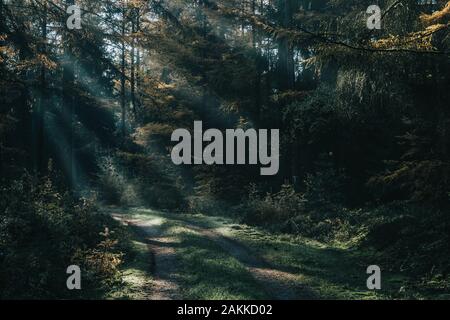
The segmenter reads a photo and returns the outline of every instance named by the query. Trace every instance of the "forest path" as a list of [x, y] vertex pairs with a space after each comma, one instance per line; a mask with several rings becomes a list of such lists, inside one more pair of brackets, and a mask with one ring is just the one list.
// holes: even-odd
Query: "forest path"
[[239, 241], [230, 237], [228, 227], [208, 227], [202, 226], [193, 222], [189, 222], [182, 220], [188, 227], [204, 236], [205, 238], [215, 242], [225, 251], [240, 262], [250, 273], [255, 280], [260, 284], [266, 293], [272, 299], [285, 300], [309, 299], [314, 298], [314, 294], [309, 289], [302, 285], [297, 280], [297, 275], [285, 270], [280, 270], [273, 266], [256, 253]]
[[113, 218], [125, 225], [131, 227], [147, 247], [150, 254], [148, 264], [149, 270], [152, 276], [151, 280], [145, 282], [147, 287], [150, 282], [151, 288], [142, 287], [141, 290], [144, 290], [150, 294], [141, 294], [140, 297], [150, 300], [172, 300], [181, 299], [180, 292], [175, 273], [177, 263], [174, 249], [172, 245], [176, 240], [173, 237], [165, 235], [164, 231], [161, 227], [162, 223], [162, 219], [156, 216], [143, 218], [134, 217], [126, 214], [121, 210], [117, 210], [112, 214]]
[[298, 281], [298, 275], [286, 270], [282, 270], [272, 265], [237, 239], [231, 236], [232, 227], [210, 217], [206, 219], [195, 215], [182, 215], [165, 213], [147, 209], [118, 209], [110, 212], [115, 219], [134, 229], [135, 233], [142, 238], [150, 253], [151, 288], [142, 288], [151, 293], [139, 296], [142, 298], [156, 300], [189, 298], [200, 299], [261, 298], [287, 300], [316, 298], [314, 293]]

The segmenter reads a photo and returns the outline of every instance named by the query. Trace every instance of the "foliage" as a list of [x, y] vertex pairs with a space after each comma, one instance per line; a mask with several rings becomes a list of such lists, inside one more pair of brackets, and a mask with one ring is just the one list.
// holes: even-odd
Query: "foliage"
[[[96, 297], [111, 289], [112, 285], [117, 282], [118, 272], [117, 266], [121, 263], [122, 251], [126, 250], [127, 242], [124, 232], [110, 217], [99, 212], [91, 200], [85, 199], [78, 200], [56, 187], [51, 177], [44, 177], [38, 181], [26, 174], [19, 179], [12, 181], [9, 186], [1, 188], [0, 207], [0, 268], [1, 298], [63, 298]], [[73, 264], [79, 264], [82, 270], [82, 283], [83, 291], [69, 291], [66, 286], [66, 268]]]
[[[0, 171], [2, 177], [0, 262], [6, 266], [0, 271], [5, 290], [0, 296], [47, 297], [71, 297], [61, 288], [63, 280], [50, 284], [50, 275], [61, 275], [60, 269], [75, 260], [88, 270], [87, 286], [93, 292], [99, 282], [108, 288], [116, 279], [121, 257], [119, 228], [76, 195], [98, 191], [100, 203], [128, 206], [148, 206], [184, 212], [223, 214], [271, 229], [333, 242], [363, 243], [376, 251], [394, 266], [411, 261], [422, 277], [443, 276], [449, 261], [438, 257], [437, 251], [447, 249], [445, 232], [449, 222], [450, 182], [449, 35], [450, 2], [441, 0], [426, 4], [413, 0], [378, 0], [383, 13], [381, 30], [368, 30], [366, 9], [373, 1], [325, 0], [245, 1], [239, 0], [77, 1], [83, 8], [82, 30], [65, 29], [66, 7], [74, 1], [64, 0], [38, 1], [0, 1]], [[280, 171], [274, 178], [261, 177], [256, 166], [174, 166], [170, 158], [172, 131], [177, 128], [191, 128], [194, 120], [202, 120], [205, 128], [279, 128], [281, 136]], [[46, 165], [50, 159], [62, 177], [56, 182]], [[430, 268], [429, 260], [440, 264]], [[252, 184], [250, 193], [242, 189]], [[25, 171], [33, 174], [18, 178]], [[25, 273], [29, 265], [34, 272]]]

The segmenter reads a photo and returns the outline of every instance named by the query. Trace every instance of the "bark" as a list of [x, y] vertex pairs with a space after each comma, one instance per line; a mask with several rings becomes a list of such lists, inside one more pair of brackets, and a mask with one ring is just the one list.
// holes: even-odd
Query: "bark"
[[[295, 76], [294, 72], [294, 68], [293, 51], [292, 47], [287, 39], [281, 39], [279, 42], [279, 57], [280, 79], [280, 86], [282, 90], [290, 90], [294, 89]], [[292, 5], [290, 0], [279, 0], [279, 10], [280, 20], [282, 27], [288, 29], [292, 27], [293, 14]]]
[[[258, 36], [256, 28], [252, 25], [252, 46], [254, 51], [255, 57], [255, 76], [254, 99], [254, 107], [256, 119], [255, 119], [259, 126], [260, 125], [261, 111], [261, 67], [260, 69], [261, 51], [257, 44], [258, 40]], [[252, 0], [251, 6], [252, 12], [255, 16], [256, 12], [256, 0]]]
[[[40, 87], [38, 108], [36, 118], [36, 155], [35, 172], [40, 172], [44, 171], [46, 166], [45, 155], [45, 141], [44, 130], [45, 122], [44, 124], [45, 114], [45, 107], [47, 99], [47, 90], [46, 71], [46, 67], [43, 62], [41, 66], [40, 79]], [[43, 12], [41, 24], [41, 30], [42, 42], [40, 46], [40, 53], [45, 56], [47, 53], [47, 48], [46, 44], [47, 38], [47, 10], [47, 3], [43, 3]]]
[[[294, 53], [291, 45], [287, 39], [284, 38], [279, 41], [279, 79], [279, 86], [282, 91], [287, 91], [294, 90], [295, 86], [294, 59]], [[291, 149], [285, 157], [286, 162], [286, 175], [292, 184], [296, 184], [299, 178], [299, 145], [294, 136], [294, 141]], [[279, 17], [282, 27], [288, 29], [292, 28], [293, 16], [293, 8], [291, 0], [278, 0]]]
[[[65, 120], [70, 129], [69, 128], [68, 147], [67, 145], [68, 151], [66, 155], [67, 159], [67, 169], [70, 182], [72, 189], [76, 189], [76, 180], [74, 140], [74, 110], [75, 104], [73, 100], [73, 93], [75, 77], [74, 73], [73, 50], [73, 40], [70, 34], [70, 30], [66, 29], [63, 38], [64, 53], [63, 70], [63, 82], [62, 86], [63, 104]], [[66, 8], [74, 4], [74, 0], [66, 0]], [[64, 20], [62, 25], [66, 26], [66, 21]]]
[[135, 86], [136, 82], [135, 73], [136, 68], [135, 63], [136, 41], [135, 37], [136, 27], [136, 16], [134, 8], [133, 9], [133, 13], [131, 21], [132, 28], [131, 49], [131, 67], [130, 65], [131, 73], [130, 81], [131, 93], [131, 103], [134, 116], [136, 117], [136, 98], [135, 93], [136, 89]]
[[[141, 53], [140, 48], [141, 47], [137, 46], [136, 59], [136, 84], [136, 91], [139, 96], [140, 77], [142, 75], [140, 74], [141, 62]], [[136, 20], [136, 30], [139, 34], [140, 30], [140, 13], [138, 9]]]
[[3, 31], [2, 28], [3, 30], [3, 26], [2, 25], [4, 21], [3, 12], [3, 5], [4, 7], [3, 1], [5, 0], [0, 0], [0, 24], [1, 28], [0, 26], [0, 31]]
[[126, 105], [125, 80], [126, 82], [125, 75], [125, 40], [126, 16], [125, 3], [122, 6], [122, 13], [121, 36], [121, 111], [122, 115], [121, 120], [121, 125], [122, 135], [125, 139], [126, 131]]

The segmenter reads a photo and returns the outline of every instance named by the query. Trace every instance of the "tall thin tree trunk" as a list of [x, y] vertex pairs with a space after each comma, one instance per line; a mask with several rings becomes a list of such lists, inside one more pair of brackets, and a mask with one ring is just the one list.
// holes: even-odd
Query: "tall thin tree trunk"
[[[279, 42], [279, 57], [278, 61], [279, 75], [279, 86], [281, 90], [286, 91], [294, 90], [295, 82], [293, 50], [287, 38], [282, 38]], [[285, 155], [284, 154], [285, 178], [289, 176], [288, 180], [295, 183], [298, 178], [297, 168], [298, 162], [298, 154], [297, 150], [298, 146], [295, 141], [291, 150], [287, 151]], [[279, 20], [282, 27], [289, 30], [292, 26], [293, 18], [293, 10], [291, 0], [278, 0]]]
[[[251, 26], [252, 30], [252, 45], [253, 49], [256, 49], [256, 29], [254, 25]], [[256, 0], [252, 0], [251, 5], [252, 14], [255, 15], [256, 15]]]
[[[280, 76], [281, 76], [280, 80], [281, 90], [293, 90], [295, 81], [293, 51], [292, 47], [287, 38], [282, 38], [279, 43], [279, 60]], [[291, 0], [279, 0], [279, 8], [280, 20], [282, 27], [288, 29], [292, 27], [293, 13]]]
[[[75, 155], [74, 152], [74, 142], [75, 138], [74, 133], [74, 109], [75, 105], [73, 99], [73, 93], [75, 77], [74, 72], [73, 51], [72, 47], [73, 45], [71, 37], [69, 35], [70, 31], [65, 29], [65, 41], [63, 41], [64, 48], [63, 79], [62, 90], [65, 119], [70, 128], [69, 131], [68, 143], [67, 164], [68, 174], [73, 191], [76, 187]], [[74, 0], [66, 0], [66, 8], [74, 4]], [[65, 21], [63, 21], [64, 25], [65, 27]]]
[[[140, 79], [141, 73], [140, 75], [141, 61], [141, 55], [140, 48], [141, 47], [137, 46], [136, 61], [136, 89], [137, 93], [139, 93]], [[140, 12], [138, 8], [138, 10], [136, 20], [136, 30], [139, 34], [140, 30]]]
[[[45, 122], [44, 124], [45, 114], [45, 107], [47, 100], [47, 92], [46, 71], [46, 67], [43, 62], [41, 66], [40, 83], [40, 91], [39, 106], [37, 124], [37, 130], [36, 134], [37, 138], [37, 170], [41, 171], [45, 170], [45, 153], [45, 141], [44, 130]], [[42, 41], [40, 50], [41, 54], [46, 55], [47, 51], [47, 45], [46, 47], [47, 37], [47, 4], [45, 1], [43, 4], [44, 8], [43, 9], [42, 23], [41, 25]]]
[[3, 26], [2, 26], [4, 22], [3, 9], [4, 4], [3, 3], [4, 0], [0, 0], [0, 25], [2, 28], [1, 27], [0, 31], [3, 31]]
[[131, 71], [130, 85], [131, 89], [131, 103], [134, 116], [136, 117], [136, 99], [135, 94], [136, 90], [135, 86], [136, 82], [135, 73], [136, 68], [135, 63], [135, 59], [136, 45], [135, 41], [136, 23], [135, 19], [136, 13], [135, 8], [131, 9], [133, 10], [131, 20], [132, 29], [131, 48], [131, 58], [130, 56], [131, 63], [131, 67], [130, 65]]
[[126, 55], [125, 48], [125, 38], [126, 16], [125, 4], [122, 5], [122, 14], [121, 37], [121, 108], [122, 116], [121, 123], [122, 135], [125, 139], [126, 131], [126, 103], [125, 82], [126, 78], [125, 77], [125, 58], [126, 60], [125, 53]]
[[[0, 0], [0, 36], [2, 32], [3, 33], [4, 16], [3, 15], [3, 0]], [[4, 163], [2, 146], [0, 144], [0, 176], [3, 176], [3, 163]], [[3, 41], [1, 37], [0, 40], [0, 47], [3, 46]]]
[[[260, 125], [261, 117], [261, 72], [260, 67], [261, 51], [257, 44], [258, 39], [258, 35], [255, 26], [252, 26], [252, 45], [255, 56], [255, 75], [254, 106], [254, 110], [256, 118], [256, 122]], [[253, 15], [256, 15], [256, 0], [252, 0], [251, 8]]]

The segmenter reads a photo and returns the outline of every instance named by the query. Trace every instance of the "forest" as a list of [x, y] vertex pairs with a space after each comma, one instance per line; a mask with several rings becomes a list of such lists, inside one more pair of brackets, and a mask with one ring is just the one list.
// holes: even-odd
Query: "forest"
[[[7, 299], [288, 299], [450, 299], [450, 1], [379, 0], [0, 0], [0, 300]], [[183, 150], [177, 163], [171, 156], [177, 150], [173, 134], [181, 129], [192, 138], [192, 153]], [[378, 265], [382, 274], [381, 286], [372, 291], [366, 284], [368, 266]], [[75, 265], [81, 269], [81, 290], [69, 289], [67, 267]], [[236, 147], [228, 147], [228, 130], [247, 134]], [[201, 122], [203, 131], [215, 134], [196, 137], [195, 124]], [[206, 147], [223, 134], [218, 148]], [[201, 151], [210, 152], [209, 161]], [[270, 174], [260, 174], [270, 166]]]

